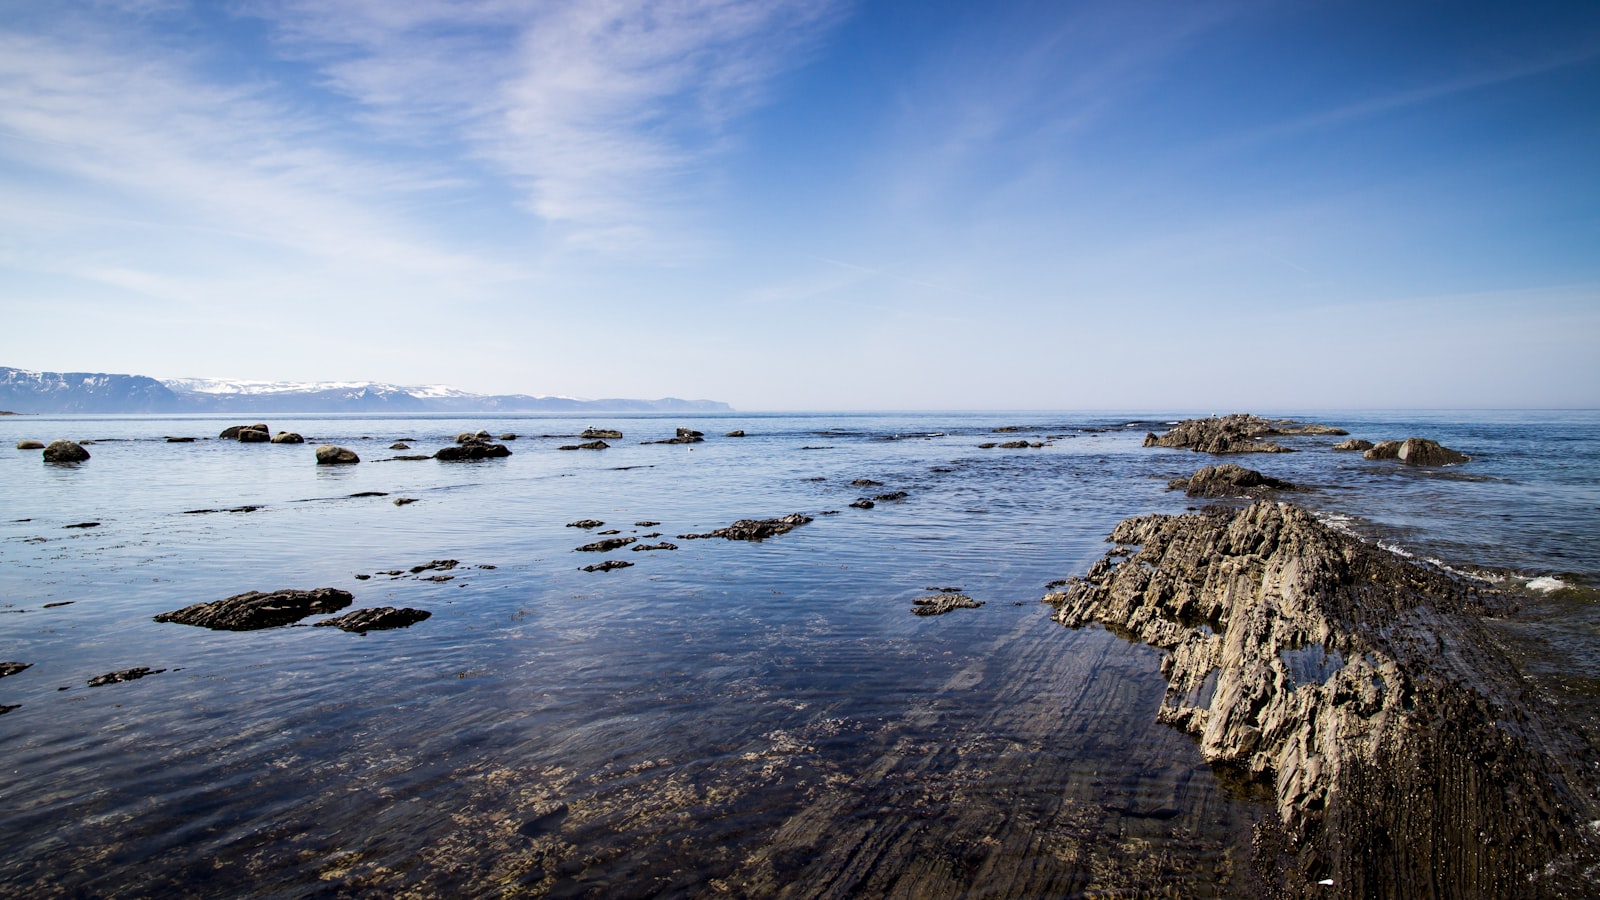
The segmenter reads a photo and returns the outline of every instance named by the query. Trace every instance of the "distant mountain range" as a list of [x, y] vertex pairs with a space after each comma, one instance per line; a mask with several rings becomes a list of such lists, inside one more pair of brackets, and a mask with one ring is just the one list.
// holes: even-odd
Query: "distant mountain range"
[[670, 399], [644, 400], [614, 398], [589, 400], [566, 397], [538, 397], [526, 395], [476, 395], [445, 386], [402, 386], [373, 382], [345, 382], [323, 383], [239, 381], [189, 378], [160, 380], [140, 375], [75, 372], [38, 372], [0, 366], [0, 409], [20, 413], [194, 413], [263, 414], [272, 413], [571, 412], [707, 412], [732, 411], [729, 405], [719, 401]]

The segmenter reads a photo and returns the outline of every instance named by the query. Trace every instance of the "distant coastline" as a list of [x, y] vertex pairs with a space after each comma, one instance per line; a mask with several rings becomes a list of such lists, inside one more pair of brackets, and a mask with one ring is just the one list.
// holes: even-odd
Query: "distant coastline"
[[280, 382], [230, 382], [207, 379], [158, 379], [143, 375], [88, 372], [40, 372], [0, 366], [0, 403], [15, 411], [5, 415], [77, 413], [123, 414], [202, 413], [253, 415], [300, 413], [375, 413], [642, 412], [732, 412], [733, 408], [725, 402], [711, 400], [602, 398], [594, 399], [516, 394], [479, 395], [443, 386], [404, 386], [375, 382], [302, 383]]

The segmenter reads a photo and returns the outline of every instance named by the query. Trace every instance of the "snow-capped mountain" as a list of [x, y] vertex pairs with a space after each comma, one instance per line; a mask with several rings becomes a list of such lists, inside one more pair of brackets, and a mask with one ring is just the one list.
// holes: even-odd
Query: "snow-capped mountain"
[[277, 382], [198, 378], [156, 379], [141, 375], [42, 372], [0, 367], [0, 409], [21, 413], [209, 413], [428, 412], [643, 411], [728, 411], [729, 405], [715, 401], [609, 399], [587, 400], [568, 397], [538, 397], [526, 395], [477, 395], [444, 385], [404, 386], [375, 382]]

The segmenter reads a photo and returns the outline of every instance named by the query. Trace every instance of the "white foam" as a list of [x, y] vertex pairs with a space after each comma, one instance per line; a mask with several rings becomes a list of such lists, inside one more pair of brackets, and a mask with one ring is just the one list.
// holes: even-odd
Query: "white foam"
[[1550, 576], [1543, 576], [1529, 581], [1526, 586], [1528, 589], [1544, 592], [1551, 592], [1565, 588], [1567, 585], [1557, 578]]

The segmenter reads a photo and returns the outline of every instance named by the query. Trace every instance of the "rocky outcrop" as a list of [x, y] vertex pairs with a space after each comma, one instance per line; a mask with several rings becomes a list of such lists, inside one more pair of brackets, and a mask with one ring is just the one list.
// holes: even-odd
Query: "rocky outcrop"
[[351, 605], [354, 596], [345, 591], [332, 588], [320, 588], [312, 590], [281, 590], [270, 592], [250, 591], [213, 602], [194, 604], [184, 608], [154, 616], [155, 621], [199, 626], [215, 630], [246, 631], [290, 624], [311, 615], [337, 612]]
[[1247, 497], [1260, 498], [1267, 497], [1278, 491], [1292, 491], [1297, 488], [1292, 484], [1234, 464], [1203, 467], [1187, 478], [1175, 479], [1169, 482], [1169, 490], [1184, 489], [1187, 496], [1204, 498]]
[[1468, 897], [1563, 896], [1562, 878], [1585, 882], [1573, 858], [1595, 859], [1587, 824], [1597, 818], [1593, 797], [1573, 786], [1580, 770], [1549, 743], [1556, 731], [1539, 720], [1540, 704], [1479, 619], [1505, 600], [1440, 570], [1425, 567], [1327, 528], [1297, 507], [1260, 501], [1245, 509], [1128, 519], [1110, 537], [1121, 546], [1045, 601], [1056, 605], [1055, 620], [1074, 629], [1095, 622], [1164, 651], [1160, 670], [1170, 685], [1157, 717], [1196, 736], [1201, 755], [1225, 772], [1270, 786], [1301, 886], [1331, 877], [1332, 895], [1351, 897], [1463, 896]]
[[89, 452], [76, 442], [65, 440], [55, 440], [43, 450], [43, 461], [53, 463], [73, 463], [85, 461], [90, 458]]
[[1352, 438], [1334, 445], [1331, 449], [1337, 451], [1349, 451], [1364, 452], [1372, 449], [1375, 445], [1370, 441], [1362, 439]]
[[686, 428], [678, 427], [676, 431], [676, 435], [672, 438], [646, 443], [663, 444], [686, 444], [702, 442], [704, 438], [702, 432]]
[[474, 441], [453, 446], [449, 446], [439, 449], [432, 458], [443, 461], [467, 461], [508, 457], [512, 452], [502, 444], [494, 444]]
[[578, 547], [576, 551], [589, 552], [608, 552], [634, 543], [637, 539], [633, 537], [627, 537], [607, 538]]
[[348, 632], [364, 634], [369, 631], [402, 628], [425, 620], [431, 617], [431, 612], [412, 608], [384, 607], [355, 609], [343, 615], [313, 623], [318, 627], [324, 626], [335, 627]]
[[733, 438], [741, 438], [746, 436], [746, 432], [741, 429], [740, 430], [736, 430], [725, 433], [724, 437]]
[[617, 569], [631, 567], [633, 563], [623, 560], [611, 559], [603, 562], [582, 567], [582, 571], [591, 572], [611, 571]]
[[600, 450], [609, 449], [610, 445], [601, 439], [575, 445], [565, 445], [558, 447], [558, 450], [564, 451], [587, 450]]
[[298, 433], [286, 431], [281, 431], [271, 438], [271, 443], [278, 444], [303, 444], [305, 441], [304, 437]]
[[587, 441], [600, 440], [617, 440], [622, 439], [624, 435], [621, 431], [612, 429], [603, 429], [590, 427], [581, 433], [580, 437]]
[[343, 465], [360, 463], [360, 458], [356, 453], [346, 448], [333, 445], [320, 445], [315, 452], [316, 463], [320, 465]]
[[1424, 466], [1434, 466], [1453, 465], [1470, 461], [1470, 457], [1445, 447], [1432, 440], [1412, 437], [1402, 441], [1388, 441], [1380, 442], [1364, 453], [1364, 458], [1375, 460], [1393, 459], [1409, 465]]
[[1227, 416], [1185, 420], [1174, 426], [1163, 435], [1147, 434], [1143, 446], [1151, 447], [1187, 448], [1199, 452], [1222, 454], [1266, 452], [1293, 452], [1279, 444], [1260, 440], [1264, 437], [1291, 435], [1344, 435], [1347, 431], [1329, 426], [1294, 422], [1290, 420], [1270, 420], [1247, 414], [1233, 414]]
[[603, 521], [595, 519], [581, 519], [566, 524], [566, 527], [585, 529], [599, 528], [605, 524]]
[[16, 444], [16, 449], [21, 450], [41, 450], [47, 448], [44, 443], [34, 440], [23, 439]]
[[956, 609], [967, 608], [981, 608], [983, 603], [961, 593], [941, 593], [933, 596], [915, 598], [911, 612], [919, 616], [934, 616], [943, 615]]
[[720, 537], [732, 540], [760, 541], [766, 538], [784, 534], [801, 525], [811, 522], [813, 518], [798, 513], [779, 518], [760, 520], [739, 520], [726, 527], [702, 534], [687, 534], [677, 535], [681, 539], [698, 539]]

